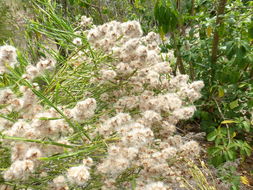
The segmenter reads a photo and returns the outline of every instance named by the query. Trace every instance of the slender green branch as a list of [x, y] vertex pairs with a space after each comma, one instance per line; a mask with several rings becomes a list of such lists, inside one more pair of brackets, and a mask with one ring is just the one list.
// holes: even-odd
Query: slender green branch
[[51, 141], [45, 141], [33, 139], [28, 139], [20, 137], [16, 137], [4, 135], [1, 132], [0, 135], [1, 139], [10, 140], [18, 141], [29, 142], [41, 144], [52, 145], [59, 146], [67, 148], [76, 148], [77, 146], [72, 145], [68, 145], [64, 144]]

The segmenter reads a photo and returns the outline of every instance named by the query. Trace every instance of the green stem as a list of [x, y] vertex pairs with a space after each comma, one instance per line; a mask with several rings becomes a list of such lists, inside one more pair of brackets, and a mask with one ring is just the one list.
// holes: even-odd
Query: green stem
[[0, 134], [0, 136], [2, 139], [11, 140], [18, 141], [29, 142], [43, 144], [52, 145], [59, 146], [67, 148], [76, 148], [76, 146], [68, 145], [64, 144], [51, 141], [45, 141], [33, 139], [28, 139], [20, 137], [6, 136], [7, 135]]

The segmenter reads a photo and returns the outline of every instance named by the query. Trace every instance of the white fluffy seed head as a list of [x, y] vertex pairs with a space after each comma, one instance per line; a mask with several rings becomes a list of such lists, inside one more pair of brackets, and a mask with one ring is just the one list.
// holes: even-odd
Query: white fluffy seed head
[[62, 175], [59, 176], [53, 179], [53, 183], [57, 185], [62, 185], [66, 183], [66, 181], [65, 177]]
[[16, 64], [17, 53], [16, 52], [16, 48], [12, 46], [8, 45], [3, 45], [5, 46], [0, 46], [0, 65], [1, 67], [5, 67], [5, 64], [7, 64], [12, 67]]
[[166, 185], [162, 182], [153, 182], [155, 183], [151, 183], [145, 186], [144, 190], [167, 190], [167, 189]]
[[7, 88], [6, 89], [0, 90], [0, 104], [7, 104], [8, 102], [9, 101], [15, 97], [15, 96], [11, 89]]
[[76, 46], [81, 46], [82, 44], [82, 39], [77, 37], [78, 38], [74, 38], [73, 40], [73, 44], [78, 45]]
[[14, 162], [13, 162], [10, 168], [4, 172], [4, 176], [3, 176], [6, 181], [18, 179], [26, 179], [29, 174], [34, 171], [34, 162], [30, 160], [18, 160]]
[[39, 73], [39, 69], [36, 67], [32, 65], [30, 65], [26, 67], [26, 75], [28, 79], [32, 79], [36, 77], [36, 75], [37, 77]]
[[196, 110], [195, 106], [188, 106], [190, 107], [185, 107], [177, 109], [172, 113], [174, 117], [180, 120], [185, 120], [191, 118]]
[[91, 166], [93, 163], [93, 162], [92, 158], [89, 157], [83, 160], [83, 165], [87, 166]]
[[80, 25], [86, 27], [90, 25], [92, 25], [93, 19], [89, 17], [86, 17], [84, 14], [81, 18], [81, 22]]
[[42, 154], [41, 150], [35, 147], [31, 147], [33, 148], [29, 148], [27, 151], [25, 155], [25, 158], [31, 160], [36, 160], [42, 156]]
[[79, 165], [81, 166], [72, 167], [68, 169], [67, 173], [67, 177], [70, 182], [70, 183], [80, 185], [84, 185], [88, 181], [90, 177], [89, 168], [83, 165]]
[[143, 118], [147, 121], [152, 124], [152, 123], [161, 121], [162, 118], [160, 114], [152, 110], [148, 110], [144, 112], [143, 113]]
[[48, 59], [42, 59], [36, 64], [36, 68], [37, 68], [39, 72], [42, 72], [46, 70], [53, 69], [55, 67], [56, 63], [54, 60]]
[[204, 85], [203, 81], [194, 81], [194, 82], [190, 84], [190, 88], [192, 88], [196, 91], [200, 92], [200, 91], [204, 86]]
[[96, 100], [93, 98], [87, 98], [86, 100], [78, 102], [74, 108], [70, 110], [70, 113], [73, 118], [77, 121], [82, 122], [87, 119], [93, 116], [95, 112], [96, 106]]
[[102, 79], [108, 81], [106, 80], [111, 80], [115, 78], [117, 75], [117, 73], [115, 71], [111, 70], [101, 70], [101, 73], [100, 71]]
[[181, 146], [180, 147], [181, 154], [185, 156], [190, 158], [193, 157], [193, 158], [199, 155], [200, 151], [200, 149], [199, 144], [195, 141], [192, 140], [192, 141], [187, 142]]

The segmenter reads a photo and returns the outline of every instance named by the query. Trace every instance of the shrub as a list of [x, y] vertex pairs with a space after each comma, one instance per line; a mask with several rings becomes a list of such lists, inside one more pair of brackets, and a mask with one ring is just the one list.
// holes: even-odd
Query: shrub
[[[113, 21], [99, 26], [95, 26], [84, 31], [90, 44], [87, 49], [80, 48], [82, 38], [73, 40], [77, 45], [77, 54], [69, 57], [65, 69], [56, 71], [56, 75], [52, 78], [50, 74], [55, 65], [55, 61], [48, 59], [42, 59], [36, 65], [26, 64], [22, 56], [18, 56], [20, 63], [16, 62], [16, 49], [10, 46], [1, 46], [1, 52], [2, 82], [6, 87], [1, 90], [2, 114], [1, 122], [3, 127], [1, 134], [3, 147], [11, 150], [11, 165], [3, 171], [3, 183], [20, 188], [41, 188], [49, 185], [53, 189], [84, 188], [100, 188], [104, 189], [125, 188], [147, 189], [162, 188], [179, 188], [183, 183], [182, 177], [187, 171], [187, 163], [184, 159], [195, 159], [199, 154], [200, 148], [197, 142], [180, 136], [176, 131], [176, 125], [178, 121], [191, 118], [195, 111], [194, 101], [201, 97], [200, 92], [204, 82], [198, 81], [189, 83], [187, 75], [172, 76], [169, 63], [161, 57], [159, 49], [159, 37], [153, 32], [143, 36], [140, 24], [134, 20], [123, 23]], [[59, 96], [64, 96], [62, 100], [68, 99], [68, 93], [77, 100], [59, 101]], [[43, 86], [41, 80], [57, 86]], [[79, 89], [80, 84], [84, 79], [85, 78], [84, 88]], [[4, 79], [8, 79], [9, 83], [4, 83]], [[41, 85], [33, 82], [40, 81]], [[101, 57], [107, 57], [101, 61]], [[86, 75], [80, 74], [86, 71]], [[45, 95], [46, 91], [51, 93]]]

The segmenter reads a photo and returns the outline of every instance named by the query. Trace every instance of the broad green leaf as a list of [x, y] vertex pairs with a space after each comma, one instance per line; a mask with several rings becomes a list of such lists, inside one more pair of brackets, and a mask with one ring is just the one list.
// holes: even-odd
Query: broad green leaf
[[244, 142], [243, 145], [243, 149], [246, 155], [249, 156], [251, 155], [252, 151], [252, 147], [246, 142]]
[[233, 109], [239, 106], [238, 100], [234, 100], [236, 101], [231, 102], [229, 105], [231, 109]]
[[236, 152], [235, 151], [230, 149], [230, 150], [227, 151], [227, 152], [229, 159], [230, 160], [234, 160], [236, 157]]
[[217, 131], [216, 130], [212, 132], [207, 135], [207, 140], [210, 141], [214, 141], [216, 139], [217, 135]]
[[218, 95], [220, 98], [224, 96], [225, 92], [224, 94], [224, 89], [221, 87], [219, 87], [218, 90]]
[[222, 153], [218, 155], [213, 157], [211, 160], [211, 163], [216, 167], [223, 163], [224, 161], [225, 163], [225, 159], [223, 154]]
[[180, 17], [179, 19], [179, 14], [177, 10], [173, 5], [172, 1], [170, 0], [157, 0], [156, 5], [155, 3], [154, 14], [156, 20], [157, 20], [159, 28], [162, 29], [165, 34], [169, 32], [174, 31], [177, 27], [179, 23]]
[[217, 146], [213, 147], [208, 148], [208, 150], [207, 150], [210, 155], [213, 156], [217, 155], [218, 154], [222, 151], [222, 148], [220, 146]]
[[242, 122], [243, 128], [244, 128], [246, 132], [250, 132], [251, 128], [251, 126], [249, 122], [245, 121]]

